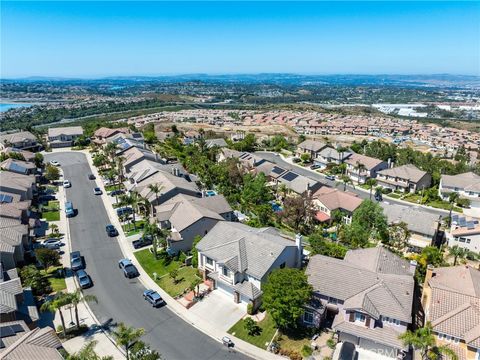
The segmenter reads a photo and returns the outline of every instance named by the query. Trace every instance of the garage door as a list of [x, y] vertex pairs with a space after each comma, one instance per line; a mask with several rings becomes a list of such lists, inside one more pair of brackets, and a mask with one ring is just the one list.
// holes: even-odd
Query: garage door
[[232, 297], [233, 300], [233, 293], [234, 295], [233, 289], [232, 289], [228, 286], [219, 281], [217, 281], [217, 289], [228, 295]]
[[339, 335], [339, 341], [342, 342], [349, 342], [355, 345], [359, 344], [358, 343], [358, 337], [355, 336], [347, 333], [340, 332]]
[[395, 358], [397, 354], [396, 350], [394, 348], [381, 344], [375, 342], [371, 340], [361, 338], [359, 343], [359, 347], [377, 353], [377, 354], [389, 357]]
[[241, 303], [246, 304], [250, 303], [250, 299], [247, 297], [243, 295], [241, 295], [240, 298]]

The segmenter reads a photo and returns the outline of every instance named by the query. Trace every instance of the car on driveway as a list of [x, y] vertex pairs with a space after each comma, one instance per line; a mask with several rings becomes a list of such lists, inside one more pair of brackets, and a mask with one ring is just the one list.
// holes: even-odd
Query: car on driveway
[[153, 241], [153, 237], [150, 235], [146, 235], [132, 242], [133, 247], [136, 249], [138, 249], [145, 246], [152, 245]]
[[157, 307], [163, 304], [164, 302], [163, 298], [155, 291], [150, 289], [144, 291], [143, 294], [144, 299], [148, 302], [154, 307]]
[[85, 270], [77, 270], [75, 274], [79, 283], [80, 287], [83, 289], [93, 286], [93, 283], [90, 277]]
[[54, 166], [60, 166], [60, 163], [59, 162], [55, 160], [51, 160], [49, 163]]
[[102, 193], [103, 193], [101, 189], [97, 187], [96, 187], [93, 189], [94, 195], [102, 195]]
[[333, 175], [327, 175], [324, 177], [328, 180], [335, 181], [335, 176]]
[[61, 241], [57, 239], [52, 238], [46, 240], [41, 243], [43, 247], [50, 249], [58, 249], [65, 244], [61, 242]]
[[118, 236], [118, 232], [114, 225], [110, 224], [106, 225], [106, 231], [108, 235], [108, 236], [113, 237]]
[[311, 171], [312, 170], [315, 170], [321, 167], [321, 166], [317, 164], [314, 164], [310, 166]]
[[95, 180], [96, 179], [95, 175], [91, 174], [89, 174], [88, 177], [89, 180]]
[[118, 189], [120, 190], [115, 190], [111, 191], [109, 195], [111, 196], [115, 196], [122, 195], [124, 194], [124, 190]]
[[84, 264], [83, 259], [81, 255], [80, 251], [75, 251], [70, 254], [71, 261], [71, 267], [70, 265], [71, 270], [76, 271], [80, 270], [84, 268]]
[[128, 259], [121, 259], [119, 262], [119, 267], [123, 272], [125, 277], [129, 278], [133, 278], [139, 276], [139, 273], [137, 269], [133, 263]]
[[117, 216], [122, 217], [120, 216], [129, 215], [133, 213], [133, 209], [130, 207], [123, 207], [121, 208], [117, 208], [116, 210]]
[[63, 183], [63, 187], [66, 188], [70, 188], [71, 186], [71, 182], [68, 180], [64, 180]]

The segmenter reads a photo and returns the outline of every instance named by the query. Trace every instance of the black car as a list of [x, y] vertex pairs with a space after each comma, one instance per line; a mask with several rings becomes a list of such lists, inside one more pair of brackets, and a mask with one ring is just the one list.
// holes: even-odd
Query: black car
[[145, 235], [147, 236], [143, 236], [137, 240], [133, 241], [132, 244], [135, 249], [137, 249], [145, 246], [152, 245], [153, 241], [153, 237], [150, 235]]
[[93, 174], [89, 174], [88, 177], [89, 180], [95, 180], [96, 178]]
[[115, 196], [122, 195], [124, 194], [124, 190], [118, 189], [120, 190], [115, 190], [111, 191], [109, 195], [111, 196]]
[[108, 235], [108, 236], [113, 237], [118, 236], [118, 232], [114, 225], [110, 224], [109, 223], [106, 227], [106, 231]]
[[84, 268], [84, 264], [83, 259], [80, 252], [79, 251], [75, 251], [71, 253], [71, 270], [75, 271], [80, 270]]
[[344, 342], [341, 347], [341, 348], [338, 360], [356, 360], [358, 355], [357, 356], [357, 352], [355, 349], [355, 345], [349, 342]]

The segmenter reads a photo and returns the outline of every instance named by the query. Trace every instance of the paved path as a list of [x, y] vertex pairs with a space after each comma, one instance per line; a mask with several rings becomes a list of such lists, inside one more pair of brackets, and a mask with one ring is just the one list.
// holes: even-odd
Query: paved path
[[[69, 223], [73, 249], [81, 251], [86, 260], [86, 270], [93, 279], [94, 287], [84, 291], [88, 294], [94, 294], [98, 299], [98, 304], [89, 304], [99, 321], [103, 322], [110, 318], [117, 322], [122, 321], [129, 325], [145, 328], [146, 332], [143, 339], [154, 347], [167, 359], [179, 360], [192, 359], [247, 359], [247, 356], [236, 351], [226, 349], [219, 341], [225, 333], [213, 327], [202, 319], [191, 313], [160, 289], [139, 266], [141, 276], [136, 279], [126, 279], [118, 268], [118, 260], [126, 255], [135, 262], [130, 244], [126, 240], [123, 234], [116, 238], [109, 238], [105, 231], [105, 224], [112, 223], [120, 230], [120, 225], [106, 194], [99, 196], [93, 195], [93, 186], [103, 187], [100, 180], [92, 181], [87, 179], [87, 175], [92, 172], [96, 175], [96, 170], [90, 168], [86, 154], [68, 151], [46, 154], [47, 161], [54, 159], [60, 162], [66, 179], [72, 181], [72, 187], [67, 190], [67, 198], [73, 202], [74, 208], [78, 210], [78, 215], [70, 219]], [[142, 293], [145, 287], [154, 288], [166, 299], [168, 306], [155, 310], [143, 300]], [[279, 357], [235, 338], [236, 348], [256, 359], [275, 359]]]

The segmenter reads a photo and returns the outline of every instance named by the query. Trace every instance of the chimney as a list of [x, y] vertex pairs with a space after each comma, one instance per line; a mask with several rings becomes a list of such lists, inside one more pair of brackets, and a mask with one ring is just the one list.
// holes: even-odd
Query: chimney
[[297, 250], [297, 262], [296, 266], [299, 267], [301, 267], [303, 254], [302, 235], [298, 233], [295, 237], [295, 243]]
[[417, 265], [417, 261], [415, 260], [411, 260], [410, 263], [410, 268], [409, 268], [412, 275], [416, 274], [415, 273], [415, 272]]
[[435, 273], [433, 272], [434, 268], [434, 266], [430, 264], [428, 265], [427, 266], [425, 278], [425, 284], [427, 284], [430, 279], [435, 276]]

